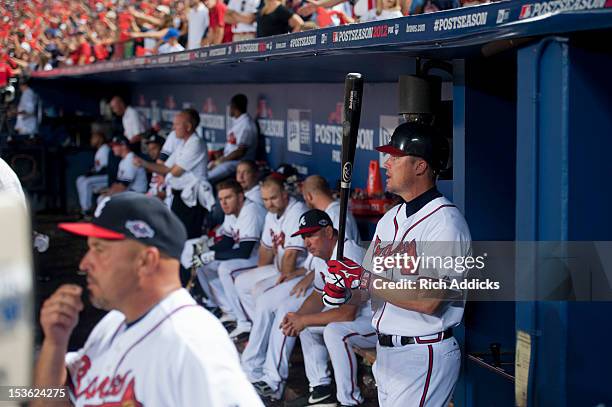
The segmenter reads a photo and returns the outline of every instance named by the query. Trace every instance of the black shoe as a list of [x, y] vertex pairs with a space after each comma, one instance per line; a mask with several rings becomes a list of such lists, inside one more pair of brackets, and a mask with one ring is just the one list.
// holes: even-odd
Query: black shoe
[[285, 402], [285, 407], [315, 407], [313, 406], [322, 407], [337, 407], [337, 402], [332, 392], [332, 387], [329, 385], [322, 385], [320, 386], [315, 386], [311, 392], [308, 396], [303, 396], [289, 402]]
[[276, 391], [276, 390], [272, 389], [267, 383], [263, 381], [259, 381], [252, 384], [258, 394], [263, 398], [270, 398], [275, 395]]

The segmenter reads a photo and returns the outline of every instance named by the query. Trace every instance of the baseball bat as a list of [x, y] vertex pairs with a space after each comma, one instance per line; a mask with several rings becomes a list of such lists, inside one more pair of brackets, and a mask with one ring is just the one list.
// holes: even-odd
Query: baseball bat
[[344, 109], [342, 148], [342, 153], [340, 195], [340, 211], [337, 256], [337, 260], [343, 260], [344, 244], [347, 212], [350, 194], [354, 159], [361, 113], [361, 109], [363, 93], [363, 76], [359, 73], [350, 73], [346, 75], [345, 84]]

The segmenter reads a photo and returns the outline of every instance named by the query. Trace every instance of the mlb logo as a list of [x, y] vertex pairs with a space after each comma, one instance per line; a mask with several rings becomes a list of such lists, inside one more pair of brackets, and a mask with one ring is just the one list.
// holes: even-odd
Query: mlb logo
[[531, 16], [532, 10], [532, 5], [530, 4], [526, 5], [523, 5], [520, 12], [519, 19], [529, 18]]
[[324, 44], [327, 42], [327, 34], [322, 34], [321, 37], [321, 43]]
[[498, 13], [496, 23], [499, 24], [506, 22], [509, 18], [509, 9], [502, 9], [498, 11]]
[[333, 42], [337, 42], [338, 40], [338, 34], [339, 33], [335, 32], [333, 34]]

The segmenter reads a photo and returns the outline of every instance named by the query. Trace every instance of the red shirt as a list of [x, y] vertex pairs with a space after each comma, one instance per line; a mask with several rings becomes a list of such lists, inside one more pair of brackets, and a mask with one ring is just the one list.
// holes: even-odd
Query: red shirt
[[224, 17], [227, 7], [222, 1], [218, 0], [216, 5], [213, 8], [209, 9], [209, 27], [219, 27], [223, 28], [225, 26]]
[[8, 80], [13, 74], [11, 68], [8, 64], [3, 61], [0, 61], [0, 86], [4, 87], [8, 84]]

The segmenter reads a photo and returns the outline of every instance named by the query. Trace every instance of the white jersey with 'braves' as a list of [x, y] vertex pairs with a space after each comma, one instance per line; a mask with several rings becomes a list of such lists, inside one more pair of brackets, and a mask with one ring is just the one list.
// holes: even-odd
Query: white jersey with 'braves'
[[[404, 203], [398, 205], [389, 210], [378, 223], [375, 234], [365, 257], [371, 261], [365, 264], [372, 265], [372, 257], [389, 257], [399, 253], [406, 253], [410, 256], [426, 256], [431, 259], [450, 256], [467, 256], [471, 251], [471, 237], [466, 221], [455, 205], [442, 196], [431, 200], [414, 212]], [[463, 315], [464, 301], [444, 302], [444, 309], [435, 315], [429, 315], [401, 308], [389, 303], [375, 305], [375, 313], [372, 323], [377, 332], [393, 335], [414, 336], [430, 335], [441, 332], [460, 323]], [[417, 280], [421, 278], [431, 278], [438, 279], [446, 276], [455, 279], [462, 277], [451, 270], [434, 269], [435, 262], [430, 262], [431, 268], [420, 267], [416, 270], [395, 269], [386, 271], [384, 277], [395, 280]]]
[[185, 289], [178, 289], [169, 295], [138, 320], [127, 327], [124, 315], [118, 311], [110, 311], [93, 329], [83, 348], [76, 352], [68, 353], [65, 358], [68, 371], [69, 396], [74, 405], [79, 406], [189, 406], [202, 405], [220, 407], [264, 406], [241, 370], [235, 348], [217, 319], [197, 304]]
[[[224, 221], [220, 228], [220, 234], [230, 237], [234, 240], [235, 244], [242, 242], [250, 241], [259, 242], [261, 238], [266, 212], [264, 208], [257, 204], [247, 199], [246, 198], [238, 216], [230, 215], [225, 215]], [[258, 245], [254, 246], [252, 254], [256, 256]]]
[[247, 113], [243, 113], [239, 117], [232, 119], [232, 123], [228, 130], [226, 143], [224, 147], [223, 155], [226, 156], [241, 147], [246, 148], [246, 151], [242, 159], [254, 160], [257, 146], [257, 128], [253, 120]]
[[280, 263], [287, 249], [294, 249], [302, 252], [298, 257], [296, 264], [296, 268], [302, 267], [306, 256], [304, 240], [301, 236], [290, 237], [299, 229], [299, 220], [302, 214], [309, 210], [304, 203], [291, 197], [287, 207], [280, 217], [273, 213], [268, 212], [265, 219], [264, 229], [262, 235], [262, 244], [266, 247], [275, 250], [275, 263], [278, 270], [281, 270]]
[[133, 152], [130, 152], [120, 161], [117, 174], [117, 181], [127, 184], [127, 190], [144, 193], [147, 189], [147, 181], [145, 169], [141, 167], [136, 167], [133, 162], [135, 156]]

